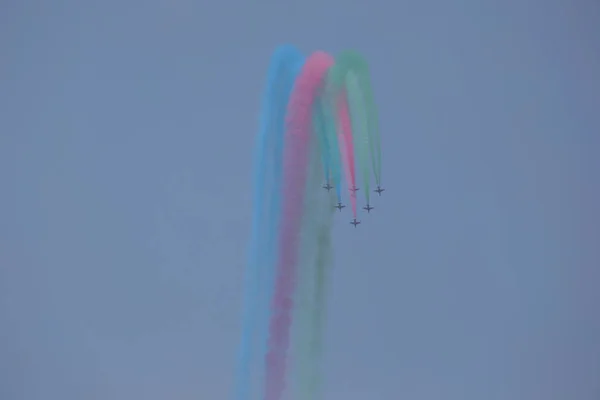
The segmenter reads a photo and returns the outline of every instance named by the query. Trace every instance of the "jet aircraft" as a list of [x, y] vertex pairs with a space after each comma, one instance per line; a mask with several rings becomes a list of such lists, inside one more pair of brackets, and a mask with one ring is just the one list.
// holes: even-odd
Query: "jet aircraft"
[[339, 209], [338, 210], [341, 212], [342, 208], [343, 208], [347, 207], [340, 202], [338, 202], [338, 204], [334, 207]]
[[377, 189], [374, 190], [374, 192], [377, 192], [380, 197], [381, 195], [381, 194], [384, 190], [385, 192], [385, 189], [380, 187], [378, 184]]
[[375, 208], [371, 206], [368, 204], [364, 207], [362, 208], [364, 209], [369, 213], [371, 212], [369, 211]]
[[361, 223], [362, 222], [355, 220], [357, 219], [353, 219], [350, 223], [351, 224], [353, 224], [356, 229], [356, 227], [357, 225]]
[[357, 190], [358, 192], [359, 188], [356, 188], [355, 186], [349, 189], [349, 190], [353, 192], [355, 194]]
[[328, 191], [329, 191], [334, 187], [328, 183], [330, 182], [327, 182], [327, 183], [322, 186], [322, 187]]

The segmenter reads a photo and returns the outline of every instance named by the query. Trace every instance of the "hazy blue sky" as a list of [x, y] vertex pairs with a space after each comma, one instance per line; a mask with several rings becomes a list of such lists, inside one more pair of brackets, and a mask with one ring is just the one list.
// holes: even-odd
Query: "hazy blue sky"
[[377, 200], [375, 212], [356, 230], [340, 217], [335, 228], [336, 257], [327, 335], [326, 400], [596, 400], [600, 398], [600, 212], [599, 150], [600, 146], [600, 5], [595, 0], [402, 1], [380, 0], [236, 1], [146, 0], [63, 1], [1, 0], [0, 9], [0, 400], [34, 400], [227, 399], [230, 392], [240, 327], [242, 277], [251, 215], [251, 146], [257, 126], [260, 95], [270, 54], [277, 44], [291, 41], [305, 52], [355, 48], [370, 60], [382, 128], [385, 196]]

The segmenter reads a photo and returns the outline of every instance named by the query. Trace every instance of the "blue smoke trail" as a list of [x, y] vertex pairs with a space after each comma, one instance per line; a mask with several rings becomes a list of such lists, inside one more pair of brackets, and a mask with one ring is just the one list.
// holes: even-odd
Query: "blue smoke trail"
[[[234, 395], [235, 400], [252, 400], [252, 363], [257, 355], [259, 359], [258, 371], [262, 371], [267, 347], [268, 321], [270, 317], [269, 302], [273, 292], [277, 243], [277, 230], [280, 219], [282, 166], [285, 116], [289, 99], [296, 77], [304, 62], [304, 57], [295, 47], [287, 45], [279, 47], [272, 56], [268, 74], [266, 91], [263, 96], [259, 131], [255, 145], [254, 157], [254, 206], [250, 246], [245, 278], [246, 279], [244, 305], [242, 321], [242, 335], [239, 352]], [[257, 353], [252, 351], [257, 340]]]
[[[271, 211], [269, 216], [266, 220], [269, 225], [266, 232], [266, 240], [265, 247], [261, 250], [266, 256], [265, 264], [264, 287], [260, 292], [260, 305], [258, 310], [257, 321], [258, 329], [257, 336], [259, 341], [257, 345], [259, 360], [258, 369], [262, 375], [265, 370], [265, 357], [268, 346], [268, 329], [271, 316], [271, 301], [275, 287], [275, 274], [279, 245], [279, 225], [282, 214], [281, 205], [285, 127], [285, 118], [289, 101], [296, 79], [304, 63], [304, 58], [298, 50], [290, 46], [286, 46], [278, 49], [282, 65], [277, 78], [278, 92], [272, 96], [272, 104], [274, 129], [272, 133], [273, 139], [273, 155], [274, 164], [270, 167], [273, 175], [273, 188], [264, 192], [271, 195]], [[260, 390], [264, 389], [264, 385], [260, 385]]]

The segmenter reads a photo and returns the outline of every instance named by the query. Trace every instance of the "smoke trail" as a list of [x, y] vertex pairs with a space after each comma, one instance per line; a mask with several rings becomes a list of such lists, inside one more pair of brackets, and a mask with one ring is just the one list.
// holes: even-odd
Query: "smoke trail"
[[293, 302], [292, 298], [295, 286], [299, 236], [301, 224], [307, 169], [310, 136], [312, 129], [312, 110], [314, 99], [322, 85], [324, 75], [333, 62], [332, 57], [322, 52], [316, 52], [307, 59], [296, 81], [289, 104], [286, 125], [283, 194], [283, 213], [282, 217], [280, 251], [276, 274], [275, 290], [273, 298], [273, 313], [270, 323], [270, 331], [266, 363], [265, 400], [280, 400], [285, 389], [286, 355], [289, 342], [289, 333], [291, 322]]
[[[331, 257], [331, 232], [334, 196], [341, 202], [341, 181], [343, 168], [349, 190], [356, 185], [354, 152], [358, 151], [357, 159], [363, 175], [365, 198], [369, 200], [369, 176], [368, 160], [370, 156], [376, 182], [380, 182], [380, 154], [378, 122], [373, 102], [366, 62], [355, 52], [342, 52], [333, 68], [333, 59], [325, 53], [317, 52], [305, 63], [301, 54], [292, 46], [282, 46], [274, 54], [271, 60], [266, 88], [263, 99], [260, 129], [256, 143], [254, 166], [254, 197], [253, 226], [247, 265], [242, 333], [236, 377], [235, 400], [252, 400], [256, 399], [281, 400], [285, 388], [286, 362], [294, 302], [300, 319], [294, 326], [294, 340], [299, 392], [305, 400], [318, 400], [321, 394], [320, 357], [326, 293], [326, 279]], [[320, 180], [324, 175], [327, 182], [333, 181], [335, 194], [320, 189]], [[356, 192], [350, 191], [352, 210], [356, 218]], [[265, 383], [257, 387], [252, 386], [253, 381]]]
[[356, 217], [356, 192], [350, 189], [356, 188], [354, 157], [353, 135], [348, 103], [345, 90], [342, 71], [338, 65], [333, 65], [327, 73], [325, 85], [324, 96], [330, 107], [336, 110], [337, 114], [335, 120], [340, 152], [350, 196], [351, 206], [353, 213], [355, 219]]
[[298, 284], [295, 297], [295, 310], [293, 328], [293, 338], [294, 342], [293, 355], [295, 369], [294, 373], [295, 399], [317, 400], [320, 395], [320, 345], [322, 333], [322, 313], [325, 307], [324, 271], [330, 261], [330, 242], [335, 196], [324, 190], [319, 190], [319, 178], [322, 167], [319, 162], [325, 158], [322, 154], [329, 151], [325, 140], [327, 132], [322, 110], [318, 100], [313, 112], [314, 135], [318, 140], [313, 140], [305, 198], [304, 213], [301, 235]]
[[[318, 201], [325, 192], [318, 190], [318, 180], [320, 165], [318, 158], [320, 156], [318, 143], [315, 143], [314, 137], [319, 137], [317, 109], [313, 114], [314, 128], [313, 137], [311, 141], [310, 161], [308, 165], [308, 169], [302, 225], [300, 235], [297, 284], [294, 296], [294, 315], [291, 338], [293, 343], [290, 360], [292, 361], [291, 381], [294, 393], [302, 393], [306, 388], [306, 366], [310, 362], [307, 347], [307, 341], [312, 331], [311, 320], [312, 305], [310, 296], [313, 292], [312, 279], [317, 248], [316, 236], [318, 232], [318, 221], [321, 203]], [[298, 400], [304, 397], [293, 396], [294, 400]]]
[[327, 141], [327, 137], [323, 134], [319, 134], [326, 131], [326, 124], [325, 119], [318, 97], [315, 101], [313, 108], [313, 131], [316, 135], [318, 143], [318, 148], [321, 159], [323, 171], [325, 176], [325, 182], [329, 184], [332, 182], [332, 173], [331, 156], [329, 153], [329, 145]]
[[[359, 147], [359, 163], [363, 174], [369, 176], [367, 165], [370, 157], [376, 185], [381, 185], [381, 149], [379, 135], [379, 123], [373, 98], [368, 65], [365, 59], [355, 51], [343, 51], [335, 59], [335, 65], [330, 70], [327, 79], [328, 90], [334, 95], [342, 93], [344, 89], [348, 90], [349, 101], [356, 103], [363, 114], [366, 122], [366, 133], [367, 143], [361, 142], [359, 136], [355, 137], [357, 147]], [[365, 146], [366, 146], [371, 157], [361, 156], [362, 152], [360, 148]], [[365, 197], [368, 203], [370, 194], [365, 189]], [[357, 128], [353, 120], [353, 129]], [[356, 118], [354, 109], [352, 117]]]
[[[284, 118], [293, 83], [303, 61], [302, 55], [292, 46], [281, 46], [272, 57], [268, 74], [266, 89], [263, 98], [259, 132], [256, 139], [254, 155], [254, 207], [252, 229], [246, 275], [245, 295], [242, 322], [242, 336], [240, 345], [236, 375], [234, 398], [238, 400], [248, 400], [252, 398], [251, 373], [252, 361], [256, 355], [252, 352], [257, 338], [259, 355], [263, 356], [266, 345], [266, 329], [268, 317], [268, 303], [272, 286], [269, 281], [274, 269], [277, 229], [280, 212], [281, 161], [283, 144]], [[273, 196], [266, 199], [265, 195]]]
[[367, 116], [364, 109], [364, 105], [362, 93], [357, 76], [353, 71], [349, 71], [346, 76], [346, 85], [352, 123], [353, 134], [355, 155], [356, 155], [363, 179], [363, 186], [366, 203], [370, 205], [370, 180], [371, 172], [369, 163], [370, 153], [369, 154], [370, 146]]
[[345, 160], [344, 164], [349, 188], [351, 208], [355, 219], [357, 217], [356, 192], [352, 189], [356, 188], [353, 138], [352, 127], [350, 119], [348, 103], [346, 98], [346, 94], [343, 91], [337, 98], [336, 100], [338, 112], [338, 119], [339, 123], [338, 132], [341, 152]]
[[[277, 251], [279, 247], [279, 229], [282, 209], [281, 205], [283, 152], [284, 150], [285, 120], [288, 105], [296, 78], [300, 71], [305, 59], [298, 50], [290, 46], [279, 49], [283, 61], [278, 77], [276, 86], [277, 90], [272, 97], [272, 103], [271, 108], [275, 110], [273, 123], [275, 127], [274, 134], [274, 145], [272, 149], [273, 163], [270, 170], [273, 175], [274, 184], [269, 192], [272, 200], [271, 209], [271, 217], [267, 219], [269, 223], [265, 233], [266, 240], [264, 249], [262, 251], [266, 258], [264, 263], [265, 275], [260, 278], [264, 285], [260, 292], [260, 304], [257, 319], [257, 336], [259, 340], [257, 346], [259, 381], [264, 380], [265, 365], [265, 358], [267, 351], [269, 322], [271, 315], [270, 301], [273, 295], [275, 282], [275, 265], [277, 261]], [[264, 388], [260, 385], [259, 399], [263, 397], [262, 391]]]
[[320, 244], [317, 254], [316, 267], [314, 278], [315, 283], [311, 326], [312, 324], [312, 335], [308, 340], [309, 345], [308, 352], [310, 358], [306, 370], [308, 374], [306, 382], [306, 400], [318, 400], [321, 396], [321, 371], [322, 343], [324, 332], [324, 326], [326, 307], [326, 301], [328, 269], [331, 265], [331, 229], [333, 221], [333, 208], [330, 200], [329, 205], [328, 212], [318, 232], [317, 239]]
[[377, 185], [381, 185], [381, 155], [379, 125], [376, 107], [375, 108], [373, 92], [371, 85], [368, 65], [363, 56], [354, 51], [343, 51], [335, 58], [335, 66], [331, 68], [328, 77], [328, 86], [332, 92], [340, 92], [344, 88], [346, 77], [349, 72], [354, 72], [363, 97], [363, 104], [366, 111], [369, 140], [369, 147], [373, 171]]
[[[334, 196], [327, 192], [318, 190], [319, 163], [317, 157], [320, 152], [324, 151], [322, 146], [318, 147], [313, 146], [313, 160], [309, 167], [310, 172], [306, 190], [305, 213], [301, 237], [301, 252], [299, 266], [299, 280], [295, 298], [296, 302], [296, 313], [294, 321], [294, 334], [295, 382], [297, 397], [294, 399], [318, 400], [321, 394], [320, 389], [320, 369], [321, 343], [325, 305], [325, 272], [331, 261], [331, 236]], [[316, 129], [315, 134], [320, 137], [325, 133]]]
[[322, 131], [317, 131], [317, 134], [324, 139], [325, 146], [320, 150], [327, 152], [330, 162], [330, 169], [337, 197], [337, 201], [341, 203], [341, 159], [340, 148], [338, 142], [338, 136], [336, 130], [336, 115], [330, 107], [331, 103], [327, 98], [321, 96], [315, 100], [316, 117], [322, 121]]

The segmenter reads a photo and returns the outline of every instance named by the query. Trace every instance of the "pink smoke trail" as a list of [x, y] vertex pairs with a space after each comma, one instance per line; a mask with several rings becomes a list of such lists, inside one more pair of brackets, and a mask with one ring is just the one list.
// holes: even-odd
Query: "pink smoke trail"
[[356, 197], [356, 192], [349, 189], [356, 187], [355, 170], [353, 142], [352, 129], [348, 103], [345, 91], [343, 91], [337, 100], [338, 114], [339, 121], [338, 140], [344, 166], [350, 197], [351, 206], [354, 218], [357, 218]]
[[310, 141], [312, 133], [312, 112], [314, 99], [319, 94], [326, 72], [334, 62], [333, 57], [321, 51], [312, 54], [307, 60], [296, 81], [287, 109], [283, 173], [282, 221], [280, 228], [280, 248], [272, 306], [272, 313], [269, 329], [268, 349], [266, 355], [265, 400], [280, 400], [285, 390], [286, 362], [286, 355], [289, 344], [293, 305], [292, 300], [295, 287], [299, 236], [301, 225]]

